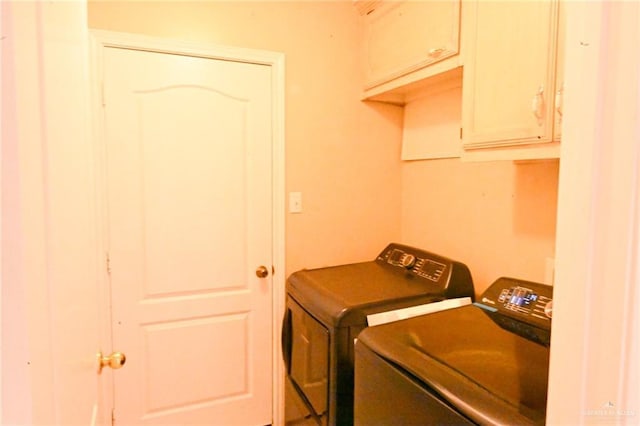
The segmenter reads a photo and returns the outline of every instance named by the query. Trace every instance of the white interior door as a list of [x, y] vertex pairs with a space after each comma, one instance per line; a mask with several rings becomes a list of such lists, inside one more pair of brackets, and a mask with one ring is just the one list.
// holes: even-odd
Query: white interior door
[[[173, 424], [242, 425], [271, 423], [272, 379], [272, 160], [271, 67], [263, 65], [106, 46], [102, 55], [107, 235], [113, 349], [127, 354], [124, 367], [114, 372], [114, 424]], [[266, 266], [267, 276], [260, 278], [256, 272], [260, 266]]]

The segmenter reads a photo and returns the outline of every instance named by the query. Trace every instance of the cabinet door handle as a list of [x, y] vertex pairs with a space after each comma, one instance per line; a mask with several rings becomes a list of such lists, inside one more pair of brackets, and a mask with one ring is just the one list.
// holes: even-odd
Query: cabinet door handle
[[532, 101], [532, 111], [534, 115], [538, 121], [538, 125], [542, 125], [544, 116], [545, 108], [544, 91], [544, 87], [540, 86]]
[[440, 56], [445, 50], [446, 49], [441, 47], [439, 48], [433, 48], [429, 50], [428, 55], [435, 58]]
[[562, 83], [560, 87], [557, 91], [556, 93], [555, 100], [556, 111], [559, 116], [562, 117], [563, 113], [563, 96], [564, 84]]

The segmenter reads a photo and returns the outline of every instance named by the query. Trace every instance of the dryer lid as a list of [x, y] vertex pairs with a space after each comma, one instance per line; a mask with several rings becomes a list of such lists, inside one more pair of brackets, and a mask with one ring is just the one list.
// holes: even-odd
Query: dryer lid
[[468, 268], [463, 264], [429, 252], [404, 245], [391, 243], [373, 261], [298, 271], [292, 274], [287, 281], [287, 293], [318, 318], [332, 326], [346, 326], [356, 324], [366, 325], [367, 314], [455, 297], [474, 297], [473, 283]]

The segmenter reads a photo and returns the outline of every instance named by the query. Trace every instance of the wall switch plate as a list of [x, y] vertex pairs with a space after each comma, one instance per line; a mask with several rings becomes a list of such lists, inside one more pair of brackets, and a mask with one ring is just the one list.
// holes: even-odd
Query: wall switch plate
[[289, 212], [292, 213], [301, 213], [302, 211], [302, 196], [301, 192], [290, 192], [289, 195]]

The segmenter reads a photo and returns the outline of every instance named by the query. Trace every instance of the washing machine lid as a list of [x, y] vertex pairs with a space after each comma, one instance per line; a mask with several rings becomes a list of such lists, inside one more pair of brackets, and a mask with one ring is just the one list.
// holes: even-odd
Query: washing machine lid
[[400, 368], [470, 419], [481, 424], [545, 424], [549, 355], [549, 348], [525, 338], [504, 328], [491, 318], [492, 313], [472, 305], [365, 329], [359, 336], [359, 343], [367, 346], [384, 359]]

